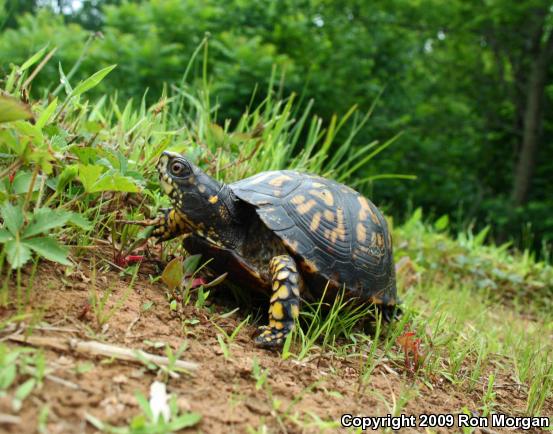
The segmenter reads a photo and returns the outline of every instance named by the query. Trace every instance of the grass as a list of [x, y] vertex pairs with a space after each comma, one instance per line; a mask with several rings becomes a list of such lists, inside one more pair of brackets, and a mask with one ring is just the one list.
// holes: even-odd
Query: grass
[[[228, 182], [265, 170], [292, 167], [329, 176], [363, 189], [375, 179], [355, 180], [355, 167], [366, 164], [395, 141], [352, 146], [358, 129], [369, 120], [372, 109], [363, 115], [354, 108], [325, 127], [312, 112], [312, 103], [301, 113], [296, 109], [294, 96], [278, 101], [270, 87], [266, 98], [258, 107], [249, 107], [236, 123], [217, 119], [217, 109], [209, 92], [208, 79], [198, 90], [184, 84], [149, 108], [143, 101], [121, 103], [107, 95], [94, 103], [85, 99], [85, 92], [110, 75], [106, 68], [52, 100], [21, 103], [24, 85], [44, 54], [40, 53], [21, 66], [15, 66], [5, 81], [0, 103], [0, 207], [3, 225], [0, 229], [0, 276], [3, 282], [0, 303], [6, 309], [15, 307], [17, 313], [40, 308], [32, 306], [33, 282], [39, 261], [46, 259], [62, 264], [68, 273], [77, 270], [84, 261], [97, 261], [92, 269], [118, 269], [129, 282], [131, 292], [140, 266], [127, 267], [137, 241], [145, 232], [121, 221], [147, 219], [169, 203], [159, 190], [153, 163], [166, 148], [186, 153], [212, 175]], [[386, 325], [375, 311], [375, 322], [365, 330], [365, 312], [340, 296], [329, 306], [318, 303], [304, 305], [294, 333], [287, 340], [281, 356], [284, 364], [324, 357], [330, 361], [330, 373], [340, 375], [332, 360], [353, 360], [357, 370], [359, 395], [370, 394], [376, 368], [383, 367], [401, 375], [405, 384], [399, 394], [377, 395], [391, 414], [398, 414], [417, 397], [445, 382], [464, 394], [479, 394], [482, 414], [498, 411], [515, 411], [531, 415], [543, 414], [545, 403], [553, 397], [553, 268], [526, 252], [513, 252], [508, 244], [495, 246], [485, 244], [487, 231], [449, 235], [447, 217], [429, 224], [418, 209], [404, 223], [393, 227], [396, 262], [409, 257], [406, 267], [397, 271], [404, 314], [399, 320]], [[0, 344], [0, 390], [11, 397], [16, 411], [41, 383], [44, 374], [40, 353]], [[253, 359], [252, 378], [254, 389], [265, 392], [278, 426], [335, 428], [337, 423], [314, 414], [299, 414], [294, 407], [312, 392], [312, 386], [303, 389], [296, 400], [284, 405], [270, 388], [270, 372]], [[111, 289], [99, 294], [93, 282], [90, 286], [91, 306], [99, 328], [115, 320], [128, 294], [110, 304]], [[172, 293], [186, 275], [191, 283], [201, 267], [199, 257], [190, 257], [162, 278]], [[186, 306], [195, 299], [195, 307], [209, 315], [214, 325], [218, 319], [205, 307], [209, 283], [193, 289], [188, 283], [179, 296]], [[521, 390], [527, 402], [524, 409], [505, 409], [495, 401], [499, 387], [513, 387]], [[250, 324], [248, 316], [229, 333], [218, 326], [218, 343], [225, 359], [232, 359], [231, 348], [237, 335]], [[97, 428], [115, 432], [135, 432], [133, 427], [114, 427], [94, 419], [88, 419]], [[163, 260], [183, 252], [177, 241], [165, 245]], [[137, 419], [137, 429], [155, 426], [143, 405], [141, 419]], [[167, 383], [177, 374], [171, 365], [159, 373]], [[176, 360], [185, 347], [173, 352], [168, 345], [165, 350], [169, 359]], [[47, 423], [48, 407], [42, 409], [39, 428]], [[183, 329], [196, 324], [197, 319], [185, 319]], [[6, 120], [7, 106], [17, 119]], [[267, 432], [264, 423], [251, 432]], [[178, 309], [172, 297], [167, 308]], [[414, 356], [420, 358], [419, 365], [411, 363]], [[347, 139], [336, 144], [337, 134]], [[144, 313], [152, 307], [145, 302]]]

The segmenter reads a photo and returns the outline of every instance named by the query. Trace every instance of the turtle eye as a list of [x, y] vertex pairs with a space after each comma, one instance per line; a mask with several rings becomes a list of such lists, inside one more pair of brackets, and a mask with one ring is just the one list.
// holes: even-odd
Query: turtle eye
[[170, 169], [172, 175], [177, 176], [181, 176], [185, 173], [186, 169], [185, 165], [182, 162], [176, 161], [171, 164]]

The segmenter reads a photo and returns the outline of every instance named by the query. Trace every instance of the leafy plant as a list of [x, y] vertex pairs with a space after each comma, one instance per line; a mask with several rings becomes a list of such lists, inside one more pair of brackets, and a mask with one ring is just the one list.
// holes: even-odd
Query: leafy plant
[[171, 419], [166, 421], [164, 417], [159, 417], [153, 413], [151, 406], [145, 396], [140, 393], [136, 393], [135, 397], [142, 411], [142, 413], [134, 417], [129, 426], [121, 427], [113, 426], [103, 422], [90, 414], [86, 414], [86, 418], [95, 428], [105, 432], [116, 434], [159, 434], [172, 433], [187, 428], [195, 426], [201, 419], [201, 415], [193, 412], [184, 413], [180, 413], [175, 396], [172, 396], [169, 403]]

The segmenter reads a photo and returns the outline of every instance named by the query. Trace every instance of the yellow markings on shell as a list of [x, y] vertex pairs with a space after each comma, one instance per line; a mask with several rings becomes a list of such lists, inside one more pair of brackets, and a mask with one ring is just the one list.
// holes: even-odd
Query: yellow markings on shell
[[296, 195], [292, 197], [291, 201], [294, 205], [298, 205], [303, 203], [305, 200], [305, 196], [301, 195]]
[[384, 247], [384, 239], [382, 235], [383, 234], [378, 233], [376, 236], [376, 245], [379, 247]]
[[313, 182], [312, 185], [317, 188], [321, 188], [325, 186], [324, 184], [317, 182]]
[[200, 184], [198, 187], [199, 192], [201, 193], [205, 193], [206, 189], [206, 186], [204, 184]]
[[288, 278], [290, 274], [290, 272], [285, 270], [278, 273], [276, 277], [277, 280], [281, 281]]
[[367, 199], [359, 195], [358, 200], [358, 201], [360, 205], [359, 215], [358, 216], [360, 220], [366, 220], [367, 217], [370, 217], [373, 223], [377, 225], [380, 225], [378, 218], [371, 207]]
[[360, 222], [358, 224], [357, 222], [356, 231], [357, 239], [359, 242], [363, 242], [366, 240], [367, 234], [365, 226]]
[[336, 227], [337, 236], [343, 241], [345, 241], [346, 237], [346, 228], [344, 222], [344, 212], [342, 208], [338, 208], [337, 211], [337, 229]]
[[329, 190], [325, 189], [320, 190], [316, 189], [312, 189], [308, 192], [312, 195], [319, 198], [319, 199], [323, 201], [325, 205], [329, 206], [333, 206], [334, 204], [334, 198], [332, 194]]
[[331, 210], [325, 210], [323, 213], [324, 216], [326, 220], [330, 222], [334, 221], [335, 215]]
[[307, 213], [316, 205], [316, 201], [312, 199], [308, 201], [297, 206], [297, 211], [302, 215]]
[[273, 186], [280, 187], [281, 187], [284, 182], [292, 179], [292, 178], [286, 175], [281, 175], [269, 181], [269, 184]]
[[319, 227], [321, 219], [321, 214], [320, 212], [316, 212], [313, 216], [310, 226], [310, 230], [312, 231], [316, 231]]
[[277, 320], [283, 319], [284, 315], [284, 308], [281, 302], [275, 301], [271, 306], [271, 312], [272, 318], [276, 319]]
[[268, 178], [273, 175], [272, 173], [268, 172], [267, 172], [255, 176], [249, 183], [252, 184], [258, 184], [264, 181]]
[[217, 203], [219, 198], [215, 195], [216, 196], [210, 196], [208, 200], [211, 204], [213, 204]]
[[273, 291], [277, 291], [279, 288], [279, 283], [278, 281], [274, 281], [272, 287]]
[[293, 319], [298, 318], [299, 314], [299, 307], [296, 305], [292, 305], [291, 308], [291, 315]]

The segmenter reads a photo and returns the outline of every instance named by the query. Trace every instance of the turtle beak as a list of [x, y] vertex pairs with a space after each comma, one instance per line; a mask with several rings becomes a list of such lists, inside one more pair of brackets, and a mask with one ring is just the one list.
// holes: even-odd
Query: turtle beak
[[173, 181], [168, 174], [168, 164], [170, 163], [171, 159], [178, 155], [174, 153], [165, 151], [161, 156], [156, 166], [158, 171], [161, 186], [164, 191], [169, 197], [174, 190]]

